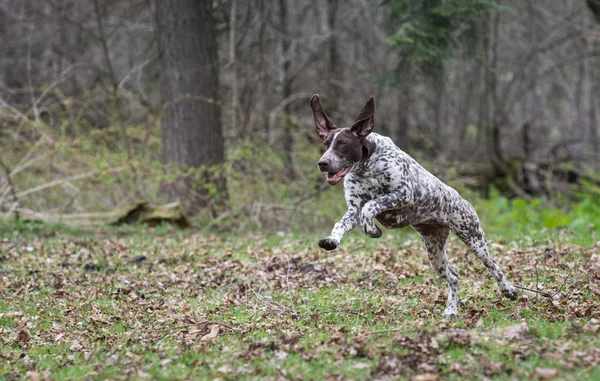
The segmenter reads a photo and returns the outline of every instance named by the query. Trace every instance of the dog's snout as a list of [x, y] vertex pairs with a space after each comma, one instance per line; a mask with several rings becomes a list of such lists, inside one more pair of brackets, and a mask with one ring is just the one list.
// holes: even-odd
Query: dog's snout
[[320, 170], [320, 171], [324, 172], [328, 170], [330, 166], [330, 162], [326, 160], [321, 160], [318, 162], [318, 166]]

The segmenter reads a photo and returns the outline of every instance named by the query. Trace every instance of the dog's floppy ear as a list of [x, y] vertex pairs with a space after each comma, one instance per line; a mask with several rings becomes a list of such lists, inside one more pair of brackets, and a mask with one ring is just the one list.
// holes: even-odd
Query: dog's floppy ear
[[311, 97], [310, 103], [313, 115], [315, 125], [318, 136], [323, 140], [327, 137], [329, 132], [337, 127], [329, 117], [325, 113], [322, 108], [320, 101], [319, 95], [316, 94]]
[[356, 118], [355, 121], [351, 127], [351, 131], [360, 137], [364, 137], [371, 133], [374, 127], [375, 101], [373, 96], [371, 96], [359, 114]]

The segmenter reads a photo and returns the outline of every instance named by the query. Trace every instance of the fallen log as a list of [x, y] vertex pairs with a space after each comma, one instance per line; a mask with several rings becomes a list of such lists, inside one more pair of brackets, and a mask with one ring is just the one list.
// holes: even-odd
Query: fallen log
[[[168, 222], [180, 227], [188, 227], [190, 224], [184, 213], [180, 203], [176, 202], [156, 206], [152, 205], [145, 201], [141, 201], [117, 208], [111, 211], [103, 212], [69, 214], [28, 212], [25, 210], [19, 210], [19, 216], [21, 220], [54, 223], [63, 223], [69, 225], [97, 225], [104, 224], [115, 225], [145, 223], [151, 226], [157, 225], [163, 222]], [[14, 213], [0, 213], [0, 219], [7, 220], [14, 217]]]

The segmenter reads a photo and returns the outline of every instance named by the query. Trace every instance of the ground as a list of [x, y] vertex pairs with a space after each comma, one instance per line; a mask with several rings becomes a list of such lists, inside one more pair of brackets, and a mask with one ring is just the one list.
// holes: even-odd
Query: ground
[[207, 234], [191, 230], [180, 232], [166, 227], [134, 229], [96, 229], [83, 232], [47, 227], [14, 227], [0, 224], [0, 380], [31, 379], [271, 379], [276, 380], [401, 379], [424, 380], [451, 379], [600, 379], [600, 244], [587, 243], [561, 230], [541, 237], [524, 236], [514, 239], [495, 239], [490, 249], [509, 279], [517, 285], [544, 290], [555, 295], [552, 299], [524, 291], [517, 302], [502, 298], [481, 264], [453, 237], [449, 245], [450, 261], [460, 276], [460, 311], [456, 320], [441, 319], [446, 297], [445, 285], [433, 275], [418, 237], [409, 231], [386, 231], [380, 241], [351, 233], [336, 251], [326, 252], [317, 247], [318, 236], [277, 234]]

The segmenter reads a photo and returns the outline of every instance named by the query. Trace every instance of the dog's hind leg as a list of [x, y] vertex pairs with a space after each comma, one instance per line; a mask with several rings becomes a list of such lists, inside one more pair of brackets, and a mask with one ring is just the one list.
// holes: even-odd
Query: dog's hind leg
[[426, 249], [427, 255], [431, 265], [438, 275], [448, 283], [448, 295], [446, 307], [442, 316], [447, 317], [456, 316], [458, 309], [458, 275], [448, 263], [448, 259], [446, 253], [446, 243], [449, 235], [450, 229], [437, 224], [433, 225], [425, 224], [412, 226], [420, 235], [422, 241]]
[[472, 206], [468, 203], [467, 213], [463, 214], [467, 218], [462, 220], [460, 224], [452, 227], [453, 232], [457, 235], [460, 240], [467, 245], [470, 249], [480, 260], [485, 266], [496, 281], [502, 294], [509, 299], [516, 300], [518, 297], [518, 291], [505, 277], [500, 267], [493, 259], [489, 251], [487, 239], [483, 230], [480, 225], [478, 218]]

